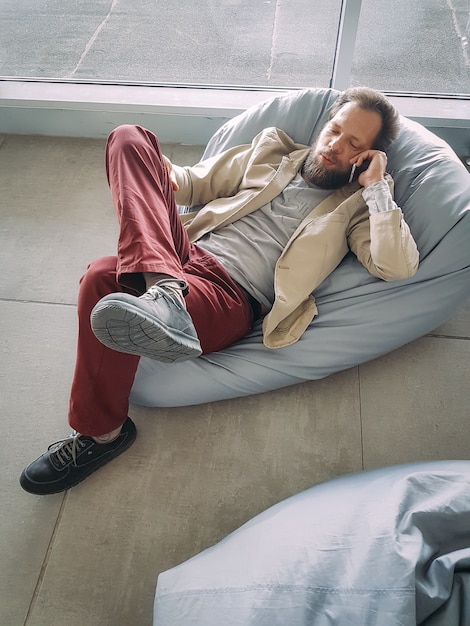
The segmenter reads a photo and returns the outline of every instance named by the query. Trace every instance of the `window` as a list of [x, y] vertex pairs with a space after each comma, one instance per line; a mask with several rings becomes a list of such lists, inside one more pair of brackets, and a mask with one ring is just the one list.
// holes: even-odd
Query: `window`
[[470, 61], [468, 43], [470, 35], [470, 0], [363, 0], [355, 48], [351, 79], [354, 84], [366, 84], [374, 88], [390, 92], [430, 92], [452, 94], [470, 94]]
[[89, 0], [65, 4], [59, 0], [0, 0], [0, 12], [3, 29], [0, 74], [10, 77], [27, 77], [78, 80], [219, 85], [301, 87], [305, 85], [324, 86], [328, 84], [333, 60], [341, 0], [325, 0], [319, 3], [319, 11], [311, 11], [312, 0], [205, 0], [178, 2], [171, 0]]
[[[164, 0], [82, 0], [64, 3], [60, 0], [0, 0], [1, 37], [0, 44], [0, 73], [3, 77], [127, 83], [214, 85], [272, 88], [328, 87], [331, 81], [341, 8], [360, 14], [355, 48], [349, 52], [351, 84], [366, 84], [385, 91], [469, 93], [470, 62], [469, 58], [470, 0], [362, 0], [336, 0]], [[355, 27], [348, 16], [344, 32], [351, 34], [354, 45]]]

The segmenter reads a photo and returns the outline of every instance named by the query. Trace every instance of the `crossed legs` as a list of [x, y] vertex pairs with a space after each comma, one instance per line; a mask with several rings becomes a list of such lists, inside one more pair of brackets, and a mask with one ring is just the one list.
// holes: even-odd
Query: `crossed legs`
[[170, 277], [184, 285], [185, 304], [203, 353], [213, 352], [233, 343], [248, 332], [252, 323], [252, 312], [243, 290], [233, 281], [215, 257], [190, 242], [179, 217], [170, 178], [154, 133], [137, 126], [121, 126], [111, 133], [106, 147], [106, 171], [120, 226], [116, 257], [104, 257], [90, 264], [80, 283], [78, 302], [79, 329], [76, 362], [70, 397], [69, 422], [76, 434], [56, 444], [24, 470], [20, 482], [27, 491], [44, 494], [62, 491], [78, 483], [100, 466], [129, 447], [135, 438], [135, 428], [128, 416], [128, 401], [140, 355], [113, 350], [97, 339], [90, 323], [90, 315], [99, 302], [113, 294], [112, 298], [119, 300], [121, 295], [137, 306], [146, 293], [146, 278], [151, 275]]

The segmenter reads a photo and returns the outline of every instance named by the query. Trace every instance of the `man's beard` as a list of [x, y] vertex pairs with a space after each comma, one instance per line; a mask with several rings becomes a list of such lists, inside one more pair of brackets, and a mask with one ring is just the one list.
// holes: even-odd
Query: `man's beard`
[[310, 183], [324, 189], [337, 189], [343, 186], [349, 182], [350, 170], [340, 171], [327, 170], [321, 162], [320, 155], [316, 149], [316, 144], [313, 145], [302, 166], [301, 172], [303, 177]]

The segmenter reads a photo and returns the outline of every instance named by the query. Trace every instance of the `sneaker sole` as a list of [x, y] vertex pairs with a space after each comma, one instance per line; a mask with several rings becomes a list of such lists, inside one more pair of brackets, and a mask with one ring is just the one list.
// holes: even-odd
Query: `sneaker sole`
[[93, 310], [91, 316], [91, 324], [94, 334], [105, 346], [116, 351], [146, 357], [166, 363], [173, 363], [180, 362], [195, 358], [202, 354], [201, 346], [197, 338], [162, 324], [159, 320], [146, 316], [141, 310], [130, 303], [117, 300], [108, 299], [104, 302], [98, 303]]

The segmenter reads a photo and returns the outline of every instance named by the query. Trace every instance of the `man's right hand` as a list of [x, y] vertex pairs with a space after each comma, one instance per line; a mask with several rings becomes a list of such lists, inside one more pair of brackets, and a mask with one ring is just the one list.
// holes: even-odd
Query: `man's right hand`
[[179, 188], [175, 175], [172, 162], [164, 155], [162, 155], [169, 174], [170, 180], [172, 185], [172, 189], [177, 192]]
[[370, 162], [366, 169], [359, 174], [358, 181], [360, 185], [366, 188], [381, 180], [384, 180], [387, 162], [387, 157], [385, 153], [380, 150], [372, 150], [363, 151], [354, 161], [359, 168], [365, 160], [371, 161]]

